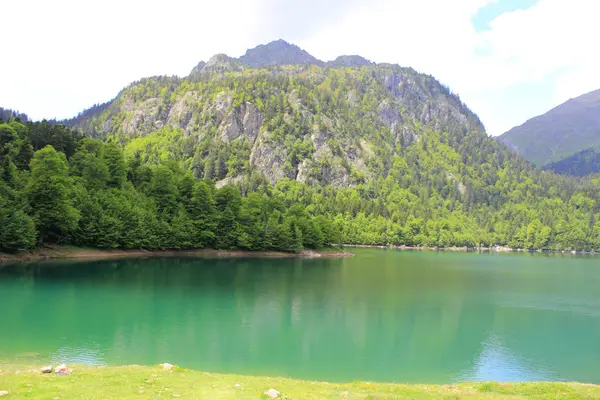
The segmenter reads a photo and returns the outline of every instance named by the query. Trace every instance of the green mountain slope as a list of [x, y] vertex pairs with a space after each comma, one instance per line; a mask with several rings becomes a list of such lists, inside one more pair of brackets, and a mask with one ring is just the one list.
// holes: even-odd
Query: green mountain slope
[[562, 174], [582, 177], [600, 172], [600, 152], [592, 147], [574, 154], [559, 161], [544, 166], [543, 169], [559, 174]]
[[586, 149], [595, 148], [600, 148], [600, 89], [568, 101], [545, 114], [534, 118], [522, 125], [514, 128], [499, 137], [500, 141], [515, 150], [524, 157], [535, 164], [541, 166], [560, 161]]
[[[394, 158], [413, 143], [420, 141], [430, 131], [444, 131], [463, 135], [469, 131], [485, 137], [482, 123], [455, 95], [430, 76], [420, 74], [411, 69], [388, 65], [337, 68], [299, 65], [278, 65], [263, 69], [249, 68], [238, 60], [220, 54], [195, 68], [188, 78], [162, 77], [144, 79], [126, 88], [109, 104], [89, 110], [67, 123], [93, 137], [116, 140], [126, 148], [126, 154], [143, 153], [144, 159], [154, 162], [172, 159], [181, 162], [198, 177], [218, 180], [248, 176], [253, 170], [264, 176], [271, 184], [286, 178], [306, 183], [329, 184], [336, 187], [347, 187], [388, 174], [393, 165]], [[348, 58], [349, 62], [363, 60]], [[448, 165], [456, 173], [456, 166]]]

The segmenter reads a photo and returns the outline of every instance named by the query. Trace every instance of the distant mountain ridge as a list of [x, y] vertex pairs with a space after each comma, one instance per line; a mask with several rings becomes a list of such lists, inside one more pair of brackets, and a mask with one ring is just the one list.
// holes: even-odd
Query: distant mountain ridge
[[557, 162], [545, 165], [543, 169], [559, 174], [575, 176], [581, 177], [593, 174], [596, 174], [600, 172], [600, 151], [593, 148], [589, 148]]
[[221, 53], [213, 57], [207, 62], [201, 61], [191, 72], [189, 77], [197, 77], [207, 73], [240, 71], [247, 68], [256, 69], [278, 66], [297, 65], [313, 65], [321, 67], [341, 68], [342, 67], [358, 67], [375, 65], [376, 64], [358, 55], [343, 55], [338, 57], [334, 60], [326, 62], [320, 60], [298, 46], [281, 39], [260, 45], [248, 50], [244, 55], [238, 58], [233, 58]]
[[[571, 170], [566, 160], [580, 152], [590, 149], [600, 149], [600, 89], [568, 101], [556, 107], [545, 114], [531, 119], [522, 125], [514, 128], [500, 136], [498, 140], [516, 151], [531, 162], [541, 167], [556, 163], [562, 162], [560, 170]], [[582, 157], [575, 157], [580, 162]]]
[[253, 68], [262, 68], [274, 65], [311, 65], [324, 66], [324, 62], [316, 58], [304, 50], [297, 46], [280, 39], [266, 44], [262, 44], [252, 49], [248, 49], [245, 54], [237, 60]]

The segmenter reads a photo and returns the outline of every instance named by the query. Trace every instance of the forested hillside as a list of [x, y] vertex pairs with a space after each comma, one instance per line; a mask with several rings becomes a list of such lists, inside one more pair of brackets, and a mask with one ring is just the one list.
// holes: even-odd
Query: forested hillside
[[[41, 240], [102, 247], [182, 248], [201, 247], [298, 250], [303, 247], [318, 247], [331, 243], [380, 244], [451, 247], [497, 245], [531, 249], [600, 250], [600, 230], [597, 181], [562, 177], [535, 168], [521, 157], [487, 136], [480, 120], [451, 92], [432, 77], [399, 66], [371, 63], [357, 56], [341, 57], [334, 62], [317, 65], [273, 65], [270, 61], [309, 56], [295, 48], [281, 56], [251, 51], [253, 63], [266, 63], [267, 68], [252, 68], [240, 60], [221, 55], [197, 66], [187, 78], [159, 77], [143, 79], [124, 89], [112, 102], [97, 106], [66, 122], [72, 129], [41, 123], [23, 125], [13, 121], [2, 127], [3, 175], [3, 202], [18, 213], [6, 213], [1, 221], [3, 248], [32, 247]], [[10, 232], [16, 228], [31, 230], [26, 236]], [[44, 204], [44, 198], [54, 196], [56, 203]], [[20, 244], [13, 238], [31, 238]], [[41, 141], [39, 131], [48, 130]]]
[[590, 175], [600, 173], [600, 151], [590, 148], [574, 154], [561, 160], [544, 166], [543, 169], [559, 174], [562, 174], [581, 177]]

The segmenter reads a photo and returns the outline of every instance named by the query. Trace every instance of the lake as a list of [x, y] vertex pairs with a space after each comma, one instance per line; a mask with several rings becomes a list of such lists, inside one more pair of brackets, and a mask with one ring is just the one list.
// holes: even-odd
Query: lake
[[171, 258], [119, 259], [96, 261], [58, 261], [29, 264], [0, 265], [0, 363], [35, 364], [66, 362], [101, 365], [173, 363], [184, 367], [212, 372], [280, 376], [335, 382], [359, 380], [394, 382], [446, 383], [479, 380], [518, 381], [576, 381], [600, 384], [600, 258], [583, 256], [415, 252], [374, 249], [355, 249], [356, 257], [340, 259], [249, 259]]

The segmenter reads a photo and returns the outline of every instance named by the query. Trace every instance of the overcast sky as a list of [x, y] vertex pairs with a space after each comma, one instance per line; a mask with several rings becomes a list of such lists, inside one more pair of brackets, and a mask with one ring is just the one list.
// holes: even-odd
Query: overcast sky
[[481, 118], [490, 134], [497, 135], [573, 97], [600, 88], [600, 54], [596, 43], [600, 35], [600, 1], [590, 0], [232, 0], [195, 1], [113, 0], [93, 1], [71, 0], [19, 0], [3, 2], [0, 30], [4, 45], [0, 71], [0, 106], [25, 112], [35, 119], [71, 117], [94, 104], [110, 100], [126, 85], [143, 77], [155, 75], [187, 75], [193, 66], [217, 53], [238, 57], [248, 48], [280, 38], [296, 44], [320, 59], [328, 60], [342, 54], [359, 54], [374, 61], [397, 63], [434, 76], [447, 85]]

